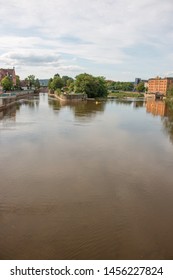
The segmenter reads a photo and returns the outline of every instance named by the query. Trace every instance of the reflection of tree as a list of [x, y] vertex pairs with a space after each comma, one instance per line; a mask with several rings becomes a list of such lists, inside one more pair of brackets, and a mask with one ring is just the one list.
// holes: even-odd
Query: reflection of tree
[[134, 101], [133, 105], [135, 109], [137, 109], [143, 107], [144, 107], [144, 101]]
[[50, 98], [49, 97], [48, 102], [49, 106], [53, 108], [54, 111], [60, 110], [61, 107], [60, 102], [59, 100]]
[[96, 101], [71, 101], [73, 102], [67, 101], [63, 101], [51, 99], [48, 100], [49, 106], [50, 106], [54, 109], [52, 110], [60, 110], [61, 108], [68, 107], [74, 114], [75, 118], [86, 119], [84, 120], [88, 119], [93, 118], [96, 114], [104, 112], [106, 102]]
[[[129, 106], [135, 101], [129, 100], [121, 100], [123, 99], [119, 100], [117, 98], [116, 103], [118, 105], [123, 105], [121, 104]], [[114, 102], [116, 101], [112, 101], [110, 102]]]
[[76, 104], [71, 104], [71, 106], [70, 106], [73, 111], [76, 118], [83, 118], [88, 119], [93, 118], [96, 114], [104, 112], [105, 106], [105, 102], [93, 101], [85, 101], [81, 102], [77, 102]]
[[24, 105], [30, 107], [28, 108], [35, 110], [33, 109], [38, 108], [39, 104], [39, 100], [37, 99], [29, 98], [31, 99], [27, 99], [19, 100], [18, 102], [19, 106]]
[[168, 103], [166, 105], [165, 116], [166, 117], [162, 118], [162, 120], [164, 127], [165, 132], [169, 135], [171, 141], [173, 144], [173, 102]]
[[0, 120], [4, 119], [8, 119], [7, 118], [11, 120], [15, 121], [16, 117], [16, 111], [20, 109], [19, 108], [16, 104], [16, 106], [14, 105], [12, 106], [11, 106], [4, 110], [0, 112]]

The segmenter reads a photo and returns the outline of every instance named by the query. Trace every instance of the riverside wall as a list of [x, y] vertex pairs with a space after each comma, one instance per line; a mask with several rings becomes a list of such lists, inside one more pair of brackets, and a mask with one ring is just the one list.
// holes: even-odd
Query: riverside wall
[[38, 95], [38, 93], [37, 93], [33, 90], [27, 90], [29, 91], [24, 91], [9, 93], [4, 94], [0, 95], [0, 111], [1, 111], [9, 107], [10, 106], [14, 105], [18, 100], [27, 98], [34, 95]]
[[59, 95], [57, 95], [51, 91], [50, 93], [49, 91], [49, 96], [55, 97], [55, 98], [60, 100], [63, 101], [78, 101], [87, 100], [87, 95], [85, 94], [63, 94], [63, 93]]

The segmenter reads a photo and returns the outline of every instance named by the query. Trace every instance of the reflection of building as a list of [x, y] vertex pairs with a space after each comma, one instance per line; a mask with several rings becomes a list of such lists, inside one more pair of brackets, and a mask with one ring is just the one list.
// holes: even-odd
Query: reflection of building
[[166, 93], [169, 88], [169, 87], [173, 86], [173, 78], [163, 78], [163, 79], [159, 77], [155, 77], [157, 78], [149, 79], [148, 82], [148, 93], [158, 93], [156, 92], [166, 95]]
[[1, 67], [0, 72], [0, 83], [2, 79], [7, 76], [12, 80], [14, 87], [16, 84], [16, 79], [15, 68], [11, 69], [2, 69]]
[[146, 102], [146, 110], [148, 113], [152, 113], [155, 116], [159, 115], [160, 116], [165, 116], [166, 111], [165, 106], [165, 102], [161, 101], [149, 100]]

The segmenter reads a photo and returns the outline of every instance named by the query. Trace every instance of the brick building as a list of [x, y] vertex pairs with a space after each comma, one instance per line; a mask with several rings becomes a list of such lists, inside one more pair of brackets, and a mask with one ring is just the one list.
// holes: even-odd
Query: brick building
[[12, 80], [13, 84], [14, 87], [16, 84], [16, 79], [15, 68], [11, 69], [2, 69], [1, 67], [0, 72], [0, 83], [2, 79], [7, 76]]
[[167, 91], [170, 87], [173, 87], [173, 78], [163, 78], [163, 79], [159, 77], [157, 77], [155, 78], [149, 79], [148, 82], [148, 93], [160, 93], [166, 95]]

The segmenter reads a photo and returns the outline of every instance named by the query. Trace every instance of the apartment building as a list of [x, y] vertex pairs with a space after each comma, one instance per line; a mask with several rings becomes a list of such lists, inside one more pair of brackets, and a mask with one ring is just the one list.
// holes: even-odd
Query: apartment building
[[157, 77], [155, 78], [149, 79], [148, 82], [148, 93], [158, 93], [166, 95], [167, 91], [170, 87], [173, 87], [173, 78], [168, 78], [170, 77], [164, 78], [162, 79], [161, 77]]

